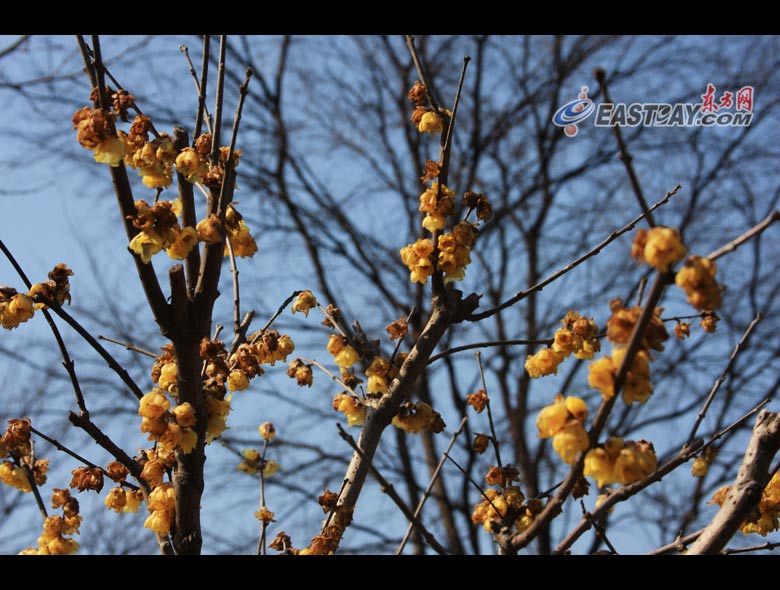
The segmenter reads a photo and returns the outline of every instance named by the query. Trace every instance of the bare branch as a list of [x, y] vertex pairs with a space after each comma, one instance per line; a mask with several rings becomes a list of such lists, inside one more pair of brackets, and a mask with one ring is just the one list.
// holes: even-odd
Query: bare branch
[[747, 340], [755, 325], [760, 321], [761, 317], [758, 313], [751, 322], [734, 348], [730, 356], [727, 364], [720, 376], [716, 380], [703, 405], [697, 416], [688, 438], [686, 444], [690, 444], [694, 439], [699, 427], [704, 419], [707, 411], [715, 396], [723, 383], [726, 379], [740, 351], [745, 347]]
[[714, 518], [685, 554], [689, 555], [715, 554], [720, 552], [738, 529], [752, 508], [757, 505], [768, 479], [768, 472], [773, 458], [780, 447], [780, 415], [763, 410], [759, 415], [736, 479], [730, 488], [722, 506]]
[[418, 519], [411, 511], [395, 490], [393, 485], [385, 479], [373, 464], [370, 458], [366, 457], [358, 446], [353, 437], [345, 431], [341, 425], [337, 424], [340, 436], [344, 439], [363, 460], [367, 462], [368, 469], [382, 487], [382, 491], [390, 497], [409, 521], [418, 530], [429, 545], [440, 555], [445, 555], [448, 553]]

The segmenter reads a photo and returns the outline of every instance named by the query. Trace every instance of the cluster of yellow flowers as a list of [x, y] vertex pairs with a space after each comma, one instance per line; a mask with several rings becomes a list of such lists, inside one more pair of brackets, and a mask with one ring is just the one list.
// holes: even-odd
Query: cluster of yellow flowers
[[605, 443], [589, 450], [585, 458], [584, 469], [584, 475], [595, 477], [598, 488], [614, 483], [629, 484], [640, 480], [656, 470], [657, 466], [657, 460], [654, 448], [651, 442], [645, 440], [633, 441], [624, 441], [621, 437], [608, 437]]
[[181, 205], [179, 199], [175, 201], [157, 201], [151, 208], [144, 199], [135, 202], [136, 213], [132, 216], [128, 216], [134, 227], [140, 230], [130, 242], [129, 247], [132, 251], [139, 255], [144, 263], [149, 263], [153, 255], [164, 249], [172, 259], [180, 260], [186, 258], [192, 248], [197, 245], [198, 235], [195, 228], [187, 227], [181, 228], [177, 216], [181, 214]]
[[[635, 325], [641, 315], [642, 309], [639, 305], [627, 309], [621, 300], [616, 298], [609, 302], [612, 314], [607, 323], [607, 339], [613, 344], [611, 356], [604, 356], [600, 359], [589, 364], [588, 382], [591, 387], [600, 391], [603, 398], [608, 399], [614, 396], [615, 378], [625, 357], [626, 349]], [[656, 308], [646, 330], [640, 347], [626, 376], [622, 392], [622, 399], [628, 406], [634, 402], [645, 403], [654, 390], [650, 378], [649, 360], [653, 360], [649, 350], [663, 351], [664, 347], [663, 342], [670, 338], [660, 317], [663, 308]]]
[[440, 414], [434, 410], [430, 405], [424, 402], [405, 402], [401, 407], [398, 414], [394, 416], [391, 423], [396, 427], [413, 434], [416, 434], [422, 430], [428, 430], [436, 434], [442, 432], [446, 426]]
[[383, 357], [376, 356], [365, 372], [368, 379], [366, 390], [369, 394], [375, 394], [382, 395], [387, 393], [389, 383], [393, 380], [398, 373], [398, 366]]
[[[170, 186], [174, 167], [188, 182], [218, 189], [221, 185], [229, 152], [226, 146], [220, 148], [218, 162], [211, 166], [209, 159], [212, 148], [212, 135], [206, 132], [197, 138], [193, 147], [184, 148], [177, 154], [170, 135], [161, 134], [149, 141], [149, 134], [153, 129], [151, 118], [141, 114], [136, 116], [128, 132], [114, 131], [117, 113], [125, 118], [127, 109], [135, 99], [130, 95], [115, 92], [115, 113], [87, 107], [78, 110], [72, 120], [77, 133], [77, 140], [84, 148], [93, 150], [97, 162], [118, 166], [123, 162], [139, 171], [145, 186], [161, 190]], [[172, 259], [183, 260], [199, 241], [209, 244], [219, 243], [226, 234], [236, 256], [251, 257], [257, 252], [257, 245], [246, 223], [232, 205], [227, 208], [224, 224], [213, 214], [200, 221], [194, 228], [189, 226], [181, 227], [177, 219], [181, 214], [181, 206], [178, 199], [174, 201], [159, 201], [150, 208], [144, 200], [135, 202], [137, 213], [132, 218], [134, 226], [141, 230], [130, 243], [130, 247], [147, 264], [153, 255], [164, 249]], [[237, 167], [242, 150], [234, 150], [233, 165]], [[229, 252], [226, 244], [225, 255]]]
[[69, 490], [54, 488], [52, 496], [52, 508], [62, 508], [63, 515], [47, 516], [44, 520], [42, 533], [37, 540], [37, 548], [33, 547], [27, 548], [20, 552], [20, 555], [68, 555], [75, 554], [79, 548], [79, 543], [72, 538], [64, 536], [78, 534], [82, 518], [79, 512], [79, 504], [77, 499], [70, 496]]
[[723, 289], [716, 281], [717, 267], [716, 263], [706, 258], [698, 256], [689, 256], [684, 265], [678, 272], [675, 278], [675, 282], [686, 294], [688, 302], [695, 308], [701, 311], [717, 309], [721, 304], [721, 293]]
[[[655, 227], [648, 230], [639, 229], [632, 245], [631, 256], [639, 261], [643, 261], [660, 271], [665, 272], [675, 263], [685, 259], [685, 263], [675, 276], [675, 284], [685, 292], [688, 301], [695, 309], [706, 313], [702, 316], [701, 327], [708, 332], [715, 332], [717, 317], [713, 311], [721, 306], [723, 287], [716, 281], [717, 267], [715, 262], [705, 257], [691, 255], [686, 258], [687, 250], [681, 241], [680, 233], [675, 229], [667, 227]], [[684, 332], [677, 337], [684, 337], [688, 334]]]
[[366, 415], [366, 407], [359, 399], [344, 392], [335, 395], [333, 399], [333, 409], [342, 412], [346, 415], [348, 426], [358, 426], [363, 425]]
[[683, 259], [688, 251], [682, 243], [680, 234], [676, 228], [657, 226], [647, 230], [639, 229], [632, 244], [631, 256], [638, 261], [643, 261], [653, 268], [665, 273], [671, 265]]
[[0, 439], [0, 457], [3, 461], [0, 465], [0, 481], [5, 485], [16, 488], [22, 492], [32, 492], [32, 485], [27, 473], [31, 473], [36, 485], [43, 485], [47, 480], [47, 474], [49, 467], [49, 459], [34, 459], [31, 438], [31, 422], [29, 418], [7, 420], [9, 425]]
[[[280, 466], [275, 460], [266, 460], [257, 449], [251, 448], [242, 450], [243, 461], [237, 466], [237, 470], [251, 475], [255, 475], [262, 471], [264, 477], [270, 477], [279, 471]], [[265, 422], [258, 427], [258, 431], [263, 440], [267, 442], [271, 441], [276, 435], [276, 430], [274, 426], [271, 422]]]
[[[741, 532], [745, 535], [755, 533], [764, 536], [773, 531], [780, 529], [780, 473], [776, 472], [765, 487], [758, 505], [750, 514], [740, 526]], [[722, 486], [713, 496], [710, 504], [723, 505], [731, 486]]]
[[473, 523], [482, 525], [487, 532], [496, 532], [504, 523], [512, 523], [518, 532], [522, 532], [532, 524], [535, 517], [543, 509], [543, 502], [535, 498], [529, 499], [526, 503], [524, 495], [518, 486], [510, 486], [500, 491], [492, 488], [485, 490], [482, 501], [475, 505], [471, 518]]
[[327, 344], [327, 350], [334, 358], [335, 364], [341, 368], [348, 369], [360, 360], [360, 354], [355, 347], [350, 344], [346, 337], [336, 334], [331, 334]]
[[[310, 545], [300, 550], [290, 547], [290, 538], [286, 539], [287, 547], [291, 553], [302, 555], [330, 555], [334, 553], [346, 529], [352, 521], [354, 506], [344, 504], [338, 505], [338, 495], [325, 489], [323, 494], [318, 498], [318, 502], [325, 512], [330, 514], [329, 523], [322, 532], [310, 539]], [[275, 546], [279, 548], [281, 542]]]
[[537, 418], [538, 436], [542, 438], [552, 438], [554, 449], [566, 464], [572, 464], [576, 459], [579, 453], [586, 450], [589, 445], [589, 438], [584, 426], [588, 413], [587, 405], [582, 399], [574, 396], [569, 396], [564, 399], [563, 395], [557, 393], [552, 404], [545, 407], [541, 410]]
[[525, 364], [525, 369], [532, 378], [553, 374], [557, 374], [558, 366], [569, 356], [573, 354], [577, 359], [591, 359], [600, 349], [600, 344], [598, 338], [598, 327], [592, 318], [588, 319], [571, 309], [560, 322], [564, 325], [555, 332], [553, 346], [541, 349], [533, 355], [528, 355]]
[[[444, 282], [460, 281], [465, 277], [465, 270], [471, 261], [470, 252], [475, 243], [478, 232], [477, 225], [464, 219], [454, 225], [452, 232], [437, 236], [437, 232], [444, 230], [456, 210], [454, 191], [435, 180], [420, 196], [419, 211], [424, 212], [422, 227], [436, 236], [436, 240], [424, 238], [406, 246], [400, 250], [401, 260], [409, 269], [411, 282], [427, 283], [428, 277], [438, 270], [444, 273]], [[409, 92], [409, 100], [415, 104], [412, 120], [420, 132], [443, 134], [445, 130], [444, 116], [448, 121], [451, 114], [445, 109], [433, 110], [427, 90], [418, 80]], [[485, 195], [468, 191], [464, 196], [464, 204], [467, 209], [466, 217], [476, 209], [478, 221], [485, 221], [492, 216], [492, 209]], [[441, 171], [441, 165], [428, 159], [421, 181], [425, 183], [438, 177]]]
[[19, 293], [14, 287], [0, 286], [0, 325], [4, 328], [10, 330], [15, 328], [32, 318], [35, 310], [45, 307], [45, 303], [35, 303], [36, 295], [43, 296], [59, 305], [71, 302], [69, 278], [73, 273], [65, 264], [59, 263], [48, 274], [48, 280], [44, 282], [33, 284], [27, 293]]
[[[227, 429], [226, 419], [231, 409], [230, 402], [232, 397], [228, 392], [242, 391], [248, 388], [250, 380], [265, 373], [262, 364], [274, 365], [278, 361], [286, 361], [287, 356], [293, 352], [295, 346], [289, 335], [282, 335], [276, 330], [263, 330], [250, 335], [247, 342], [240, 345], [230, 357], [222, 341], [203, 339], [200, 346], [200, 356], [206, 361], [203, 386], [207, 416], [206, 443], [210, 443]], [[165, 396], [166, 392], [178, 398], [178, 372], [173, 345], [168, 343], [163, 349], [152, 368], [152, 381], [158, 384], [157, 388], [145, 396], [152, 405], [145, 412], [157, 413], [156, 417], [143, 415], [142, 431], [161, 437], [153, 440], [170, 440], [174, 447], [178, 445], [186, 452], [190, 452], [197, 442], [196, 434], [191, 428], [196, 422], [195, 410], [190, 403], [179, 404], [168, 415], [167, 411], [170, 407], [170, 402]]]

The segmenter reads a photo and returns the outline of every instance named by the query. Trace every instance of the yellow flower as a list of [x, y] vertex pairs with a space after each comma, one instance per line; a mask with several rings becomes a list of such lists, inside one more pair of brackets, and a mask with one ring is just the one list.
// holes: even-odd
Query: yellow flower
[[132, 239], [129, 245], [130, 250], [134, 252], [141, 257], [142, 262], [146, 264], [150, 262], [153, 255], [159, 252], [163, 249], [163, 243], [161, 238], [157, 232], [151, 228], [140, 232]]
[[293, 314], [300, 311], [302, 313], [307, 317], [310, 310], [317, 306], [317, 301], [311, 290], [304, 290], [296, 298], [291, 309]]
[[196, 424], [197, 420], [195, 409], [188, 401], [175, 407], [172, 411], [177, 422], [177, 424], [183, 428], [187, 427], [191, 427]]
[[162, 485], [165, 472], [165, 466], [161, 461], [154, 459], [155, 460], [150, 460], [145, 463], [142, 471], [141, 476], [149, 485], [152, 489]]
[[657, 460], [652, 443], [642, 440], [636, 442], [630, 441], [620, 451], [615, 461], [614, 470], [615, 479], [620, 483], [625, 484], [629, 484], [640, 480], [656, 470], [657, 466]]
[[123, 512], [128, 513], [137, 513], [138, 509], [141, 504], [143, 500], [143, 494], [141, 490], [136, 491], [126, 491], [125, 495], [126, 499], [126, 503], [122, 510]]
[[120, 487], [115, 487], [110, 490], [104, 502], [107, 508], [113, 510], [118, 514], [123, 509], [127, 502], [125, 490]]
[[260, 434], [263, 439], [268, 441], [272, 440], [275, 436], [276, 430], [272, 422], [265, 422], [260, 425], [258, 429]]
[[247, 389], [249, 385], [249, 380], [245, 372], [239, 369], [234, 369], [229, 374], [227, 383], [229, 391], [242, 391]]
[[274, 517], [274, 513], [270, 511], [264, 506], [259, 510], [254, 512], [255, 517], [266, 525], [272, 522], [276, 522], [273, 517]]
[[427, 279], [434, 271], [433, 264], [429, 257], [433, 252], [433, 245], [431, 239], [419, 239], [414, 244], [410, 244], [400, 250], [402, 262], [407, 266], [410, 271], [410, 278], [411, 282], [427, 283]]
[[532, 378], [536, 378], [552, 374], [557, 374], [558, 365], [564, 360], [565, 356], [549, 348], [543, 348], [533, 355], [528, 355], [525, 365], [525, 369]]
[[125, 143], [117, 137], [108, 137], [99, 143], [94, 149], [93, 154], [96, 162], [108, 164], [109, 166], [116, 167], [123, 161], [126, 154]]
[[215, 415], [209, 415], [207, 421], [206, 442], [210, 443], [217, 438], [227, 429], [226, 419], [224, 416], [213, 414]]
[[401, 406], [399, 413], [393, 418], [391, 423], [395, 426], [410, 433], [415, 434], [422, 430], [429, 430], [435, 433], [441, 432], [445, 426], [439, 413], [433, 410], [431, 406], [424, 402], [418, 402], [414, 404], [408, 402]]
[[296, 359], [289, 364], [287, 374], [290, 378], [295, 378], [298, 386], [302, 387], [304, 386], [311, 387], [313, 380], [313, 373], [310, 365], [306, 365], [301, 359]]
[[274, 475], [279, 471], [280, 467], [279, 463], [273, 460], [266, 461], [263, 470], [263, 477], [270, 477]]
[[418, 126], [418, 131], [422, 133], [430, 133], [434, 134], [437, 133], [441, 134], [444, 130], [443, 121], [441, 117], [436, 113], [432, 111], [429, 111], [423, 114]]
[[647, 231], [646, 240], [643, 253], [643, 257], [646, 263], [657, 270], [662, 272], [666, 272], [670, 265], [683, 259], [687, 253], [687, 250], [681, 241], [680, 233], [675, 229], [667, 227], [654, 227]]
[[356, 349], [347, 343], [346, 339], [340, 335], [332, 334], [329, 339], [327, 346], [327, 350], [334, 356], [334, 361], [338, 367], [348, 368], [360, 360], [360, 356]]
[[188, 147], [182, 150], [177, 156], [175, 160], [175, 166], [178, 173], [185, 177], [187, 182], [194, 183], [201, 181], [201, 176], [205, 175], [208, 171], [208, 166], [206, 161], [201, 160], [198, 154], [194, 148]]
[[196, 229], [190, 226], [187, 226], [176, 232], [176, 236], [175, 240], [166, 250], [170, 258], [176, 260], [183, 260], [188, 256], [193, 247], [197, 246], [198, 240], [198, 235]]
[[167, 363], [161, 368], [160, 375], [158, 382], [160, 389], [176, 394], [178, 391], [178, 365], [174, 362]]
[[174, 512], [172, 511], [156, 510], [148, 516], [144, 523], [144, 527], [150, 529], [156, 533], [163, 535], [167, 535], [170, 531], [170, 528], [173, 522], [174, 516]]
[[19, 324], [27, 321], [34, 316], [34, 303], [32, 299], [29, 295], [21, 293], [15, 293], [7, 303], [0, 301], [0, 322], [4, 328], [9, 329], [17, 328]]
[[72, 539], [58, 536], [49, 541], [46, 546], [49, 555], [71, 555], [76, 553], [80, 547], [79, 543]]
[[140, 400], [138, 414], [147, 418], [153, 419], [162, 417], [170, 407], [170, 402], [165, 395], [160, 389], [156, 388], [144, 395]]
[[148, 506], [149, 510], [156, 511], [167, 511], [174, 512], [176, 501], [174, 485], [171, 483], [165, 483], [155, 488], [149, 495]]
[[581, 423], [577, 422], [555, 433], [553, 437], [553, 447], [565, 464], [572, 464], [576, 459], [579, 453], [587, 449], [589, 445], [589, 438], [587, 433]]
[[360, 401], [344, 393], [340, 393], [333, 397], [333, 408], [338, 411], [342, 412], [346, 415], [348, 426], [359, 426], [364, 423], [366, 415], [366, 409]]
[[601, 357], [603, 358], [589, 364], [588, 383], [590, 387], [600, 391], [604, 399], [609, 399], [614, 396], [614, 389], [615, 367], [610, 357]]
[[181, 428], [181, 438], [179, 442], [179, 446], [184, 454], [188, 454], [194, 450], [197, 445], [198, 437], [197, 432], [191, 428]]
[[720, 308], [721, 302], [721, 288], [716, 281], [717, 267], [716, 263], [704, 257], [694, 256], [689, 256], [685, 264], [678, 272], [675, 278], [675, 284], [686, 292], [688, 302], [698, 310], [702, 311]]
[[436, 231], [442, 230], [446, 225], [446, 219], [441, 213], [437, 212], [427, 213], [422, 222], [422, 227], [428, 231], [432, 233]]
[[[238, 221], [238, 229], [229, 232], [228, 237], [230, 240], [235, 256], [240, 257], [251, 257], [257, 252], [258, 247], [250, 232], [249, 228], [244, 220]], [[226, 256], [229, 252], [226, 244], [225, 251]]]
[[706, 461], [703, 457], [699, 456], [694, 461], [692, 465], [692, 475], [695, 477], [702, 477], [707, 474], [708, 470], [708, 465]]
[[589, 450], [585, 458], [584, 467], [584, 475], [596, 478], [598, 488], [608, 484], [614, 483], [613, 466], [612, 460], [606, 450], [600, 447], [597, 447]]
[[221, 225], [218, 217], [212, 214], [199, 222], [196, 226], [197, 235], [199, 240], [209, 244], [219, 243], [222, 238], [222, 234]]

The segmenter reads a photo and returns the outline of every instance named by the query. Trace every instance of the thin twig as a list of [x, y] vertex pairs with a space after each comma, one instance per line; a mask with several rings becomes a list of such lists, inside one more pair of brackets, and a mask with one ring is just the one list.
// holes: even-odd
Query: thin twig
[[701, 529], [682, 538], [681, 533], [673, 542], [646, 553], [646, 555], [652, 556], [653, 555], [662, 555], [674, 552], [681, 552], [685, 550], [686, 546], [693, 542], [700, 536], [704, 529]]
[[302, 357], [298, 357], [302, 362], [312, 364], [331, 377], [331, 379], [337, 383], [356, 398], [361, 400], [361, 396], [345, 383], [338, 377], [332, 372], [320, 363], [315, 360]]
[[780, 542], [768, 542], [762, 543], [764, 544], [749, 547], [741, 548], [737, 548], [731, 549], [727, 548], [721, 551], [721, 555], [727, 555], [744, 553], [765, 550], [773, 550], [778, 547], [780, 547]]
[[233, 297], [233, 312], [234, 334], [235, 335], [239, 334], [241, 326], [240, 315], [240, 294], [238, 277], [239, 273], [236, 263], [236, 259], [233, 248], [230, 236], [226, 236], [225, 242], [227, 247], [230, 261], [230, 265], [232, 277]]
[[102, 335], [98, 335], [98, 340], [103, 340], [122, 346], [128, 350], [134, 351], [144, 355], [155, 359], [158, 355], [148, 350], [139, 347], [130, 343], [128, 343], [108, 337]]
[[410, 35], [405, 35], [405, 40], [413, 61], [416, 71], [421, 83], [425, 86], [429, 100], [434, 109], [439, 110], [439, 105], [435, 97], [434, 91], [424, 73], [420, 59], [414, 43], [414, 37]]
[[[450, 439], [449, 443], [442, 456], [432, 476], [430, 481], [418, 503], [414, 513], [414, 517], [418, 518], [425, 503], [430, 495], [435, 483], [436, 482], [444, 464], [447, 459], [447, 455], [451, 450], [457, 438], [462, 431], [467, 421], [468, 417], [464, 415], [458, 427]], [[414, 526], [410, 523], [403, 538], [396, 550], [395, 554], [400, 555], [412, 533]]]
[[[393, 352], [390, 358], [390, 363], [393, 363], [398, 352], [403, 342], [404, 338], [399, 338], [395, 345]], [[410, 310], [405, 319], [407, 324], [410, 322], [412, 317], [416, 310], [416, 306], [412, 306], [411, 310]]]
[[749, 325], [732, 351], [726, 366], [720, 375], [715, 381], [702, 407], [697, 416], [688, 438], [686, 444], [690, 444], [694, 439], [699, 428], [706, 415], [707, 411], [719, 389], [728, 376], [738, 355], [744, 347], [750, 334], [754, 327], [761, 319], [760, 313], [756, 315]]
[[14, 462], [17, 466], [22, 468], [26, 476], [40, 513], [44, 521], [48, 516], [47, 511], [39, 490], [38, 486], [34, 478], [33, 468], [21, 461], [14, 459]]
[[[620, 157], [624, 164], [633, 190], [642, 210], [645, 214], [649, 226], [653, 228], [656, 224], [644, 196], [643, 191], [632, 162], [633, 158], [630, 154], [623, 138], [621, 129], [619, 125], [615, 125], [613, 129], [617, 140]], [[604, 103], [612, 103], [606, 81], [606, 72], [601, 68], [597, 68], [594, 72], [596, 79], [604, 91]]]
[[713, 261], [721, 256], [734, 250], [747, 241], [763, 232], [767, 228], [774, 222], [780, 221], [780, 210], [773, 210], [764, 220], [737, 238], [706, 256], [708, 259]]
[[542, 345], [549, 346], [553, 344], [554, 339], [544, 339], [542, 340], [511, 340], [489, 341], [474, 343], [451, 348], [432, 356], [428, 359], [427, 364], [431, 364], [437, 360], [456, 353], [477, 348], [482, 348], [506, 346], [529, 345]]
[[619, 554], [607, 537], [604, 527], [593, 518], [592, 514], [587, 511], [584, 501], [580, 498], [580, 502], [583, 518], [590, 522], [599, 538], [603, 541], [608, 548], [611, 554], [616, 555]]
[[104, 347], [74, 318], [55, 302], [41, 294], [37, 293], [33, 299], [37, 302], [44, 303], [61, 318], [67, 323], [106, 361], [108, 365], [122, 380], [139, 400], [144, 394], [128, 373]]
[[139, 482], [146, 489], [145, 481], [141, 478], [142, 466], [117, 445], [95, 425], [87, 415], [69, 412], [68, 417], [70, 422], [75, 426], [79, 427], [92, 437], [94, 441], [108, 452], [119, 462], [129, 470], [130, 474], [134, 476]]
[[[59, 441], [48, 436], [31, 426], [31, 432], [46, 441], [60, 451], [74, 458], [88, 467], [95, 469], [99, 469], [106, 475], [108, 475], [108, 471], [102, 467], [93, 463], [67, 447], [61, 443]], [[125, 480], [119, 483], [128, 488], [135, 490], [141, 489], [139, 487]]]
[[[215, 106], [214, 111], [212, 151], [210, 155], [211, 165], [216, 166], [219, 161], [219, 155], [221, 127], [223, 108], [224, 86], [226, 52], [227, 40], [226, 35], [220, 35], [220, 41], [218, 62], [217, 85], [215, 95]], [[227, 175], [225, 175], [225, 180], [227, 179]]]
[[367, 464], [369, 470], [381, 486], [383, 492], [387, 494], [394, 502], [409, 521], [417, 529], [428, 544], [440, 555], [445, 555], [449, 552], [440, 544], [411, 511], [395, 490], [394, 486], [384, 478], [374, 465], [372, 461], [364, 454], [351, 435], [345, 431], [341, 425], [337, 424], [340, 435]]
[[489, 396], [487, 396], [487, 389], [480, 352], [476, 352], [475, 355], [478, 365], [483, 391], [485, 392], [487, 400], [485, 406], [487, 410], [488, 418], [491, 434], [491, 441], [495, 452], [498, 468], [503, 470], [503, 466], [500, 454], [499, 446], [499, 442], [496, 434]]
[[[202, 128], [205, 112], [205, 117], [208, 131], [211, 132], [210, 123], [210, 117], [207, 107], [205, 103], [206, 95], [205, 87], [199, 81], [194, 66], [189, 54], [188, 48], [184, 45], [180, 45], [180, 50], [185, 56], [188, 66], [190, 74], [193, 79], [196, 91], [198, 95], [198, 107], [195, 125], [193, 140], [199, 136]], [[202, 77], [204, 84], [207, 80], [208, 70], [208, 50], [209, 36], [204, 34], [204, 47], [201, 78]]]
[[[82, 391], [76, 374], [74, 361], [72, 360], [59, 330], [50, 314], [46, 308], [42, 308], [41, 311], [56, 341], [62, 357], [62, 363], [68, 374], [74, 391], [78, 408], [83, 412], [87, 412], [86, 406]], [[20, 277], [29, 291], [32, 285], [26, 274], [10, 251], [0, 239], [0, 248], [3, 252]]]
[[[596, 255], [605, 247], [620, 236], [634, 228], [647, 215], [643, 212], [622, 228], [612, 233], [604, 240], [592, 249], [548, 277], [525, 290], [517, 293], [512, 297], [494, 308], [479, 313], [471, 314], [467, 319], [471, 321], [478, 321], [491, 316], [511, 306], [537, 291], [541, 290], [548, 285], [573, 269], [583, 262]], [[648, 211], [653, 211], [664, 204], [680, 190], [681, 186], [677, 185], [670, 191], [666, 193], [665, 197], [650, 207]]]
[[[265, 460], [268, 444], [268, 440], [264, 438], [261, 456], [261, 463], [262, 467], [259, 471], [260, 489], [260, 510], [266, 509], [265, 494], [265, 481], [264, 470], [266, 459]], [[259, 555], [267, 555], [266, 540], [266, 533], [267, 525], [265, 519], [261, 519], [261, 533], [256, 554]]]
[[248, 91], [249, 82], [253, 72], [251, 68], [247, 68], [244, 80], [240, 86], [239, 91], [239, 100], [236, 110], [228, 153], [224, 166], [223, 182], [221, 186], [220, 191], [217, 209], [221, 219], [227, 206], [227, 199], [229, 194], [232, 195], [234, 181], [235, 165], [234, 161], [235, 157], [235, 147], [244, 104]]

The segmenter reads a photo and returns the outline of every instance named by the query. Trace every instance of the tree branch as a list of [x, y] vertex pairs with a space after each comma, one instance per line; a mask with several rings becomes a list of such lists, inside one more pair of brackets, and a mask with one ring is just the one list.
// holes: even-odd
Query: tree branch
[[780, 414], [769, 412], [764, 410], [759, 415], [736, 479], [730, 489], [722, 506], [714, 518], [686, 553], [686, 555], [718, 554], [739, 528], [749, 513], [758, 503], [768, 480], [768, 472], [773, 458], [780, 447]]

